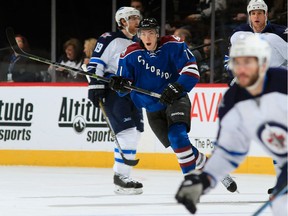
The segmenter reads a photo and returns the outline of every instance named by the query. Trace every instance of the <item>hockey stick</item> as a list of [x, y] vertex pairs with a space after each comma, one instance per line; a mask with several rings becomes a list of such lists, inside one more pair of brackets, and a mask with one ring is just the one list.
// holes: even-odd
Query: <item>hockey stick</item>
[[262, 212], [267, 206], [272, 204], [272, 202], [280, 196], [284, 194], [285, 193], [287, 193], [287, 185], [284, 185], [282, 188], [274, 193], [272, 193], [272, 195], [269, 200], [264, 203], [252, 216], [257, 216], [261, 214]]
[[[191, 51], [197, 50], [204, 47], [209, 46], [211, 46], [211, 43], [207, 44], [204, 44], [194, 47], [191, 48]], [[216, 40], [215, 39], [214, 44], [224, 41], [224, 40], [225, 39], [221, 38]]]
[[[20, 48], [17, 43], [15, 39], [15, 36], [13, 28], [9, 27], [6, 30], [6, 36], [11, 47], [15, 53], [26, 58], [43, 63], [57, 67], [59, 67], [63, 68], [68, 71], [71, 72], [77, 73], [82, 75], [87, 76], [109, 83], [111, 79], [87, 72], [70, 67], [44, 58], [40, 57], [27, 53]], [[160, 98], [161, 96], [160, 94], [143, 89], [133, 86], [127, 85], [123, 86], [127, 89], [134, 91], [151, 96], [156, 98]]]
[[108, 117], [105, 111], [102, 100], [100, 98], [99, 101], [99, 105], [102, 112], [107, 123], [108, 127], [109, 128], [111, 132], [113, 137], [115, 138], [115, 142], [119, 150], [121, 156], [125, 164], [130, 166], [134, 166], [138, 164], [139, 160], [139, 159], [134, 160], [130, 160], [126, 159], [119, 143], [112, 127]]

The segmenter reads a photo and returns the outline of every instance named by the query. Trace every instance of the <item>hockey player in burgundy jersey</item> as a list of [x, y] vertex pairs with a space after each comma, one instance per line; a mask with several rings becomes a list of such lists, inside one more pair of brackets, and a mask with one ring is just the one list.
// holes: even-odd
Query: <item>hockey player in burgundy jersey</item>
[[250, 145], [252, 140], [261, 145], [267, 152], [278, 164], [281, 170], [278, 176], [278, 180], [273, 192], [276, 193], [286, 187], [286, 194], [280, 195], [272, 202], [272, 209], [275, 216], [287, 215], [287, 161], [288, 157], [287, 138], [287, 121], [288, 117], [287, 96], [287, 68], [282, 67], [276, 68], [268, 68], [270, 57], [271, 59], [271, 48], [268, 42], [264, 40], [258, 35], [253, 35], [236, 42], [231, 46], [229, 66], [237, 79], [236, 83], [225, 92], [222, 102], [219, 107], [219, 113], [220, 125], [214, 151], [205, 166], [202, 172], [188, 174], [182, 183], [176, 195], [178, 202], [183, 204], [191, 213], [195, 213], [196, 206], [202, 193], [207, 193], [210, 189], [215, 187], [217, 183], [223, 176], [237, 168], [245, 158], [248, 153]]
[[[184, 41], [177, 37], [173, 36], [167, 36], [159, 37], [159, 26], [157, 22], [154, 18], [148, 18], [141, 21], [139, 26], [138, 35], [140, 42], [131, 45], [121, 54], [117, 74], [118, 76], [111, 77], [110, 87], [124, 95], [128, 91], [123, 87], [123, 83], [128, 84], [128, 80], [134, 86], [161, 94], [160, 99], [139, 93], [135, 91], [130, 92], [131, 98], [138, 108], [145, 108], [147, 112], [147, 117], [151, 128], [157, 137], [166, 148], [171, 146], [177, 157], [180, 166], [184, 175], [195, 169], [199, 169], [203, 168], [207, 157], [191, 144], [188, 135], [190, 129], [191, 117], [190, 119], [191, 103], [187, 93], [191, 91], [199, 80], [199, 74], [195, 58]], [[232, 192], [236, 191], [238, 185], [228, 176], [223, 179], [223, 184]]]

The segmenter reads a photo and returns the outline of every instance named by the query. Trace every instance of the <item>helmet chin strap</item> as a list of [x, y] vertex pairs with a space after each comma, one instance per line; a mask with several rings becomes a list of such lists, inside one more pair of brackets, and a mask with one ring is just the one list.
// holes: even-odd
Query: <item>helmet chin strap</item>
[[136, 33], [134, 34], [130, 33], [129, 28], [129, 22], [130, 21], [126, 20], [127, 26], [125, 28], [126, 32], [131, 36], [133, 37], [137, 34]]

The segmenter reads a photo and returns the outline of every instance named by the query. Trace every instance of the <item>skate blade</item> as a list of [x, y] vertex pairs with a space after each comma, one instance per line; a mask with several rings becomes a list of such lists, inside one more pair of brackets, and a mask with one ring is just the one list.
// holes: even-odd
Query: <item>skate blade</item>
[[124, 188], [116, 185], [114, 190], [115, 194], [122, 195], [138, 195], [143, 193], [143, 192], [142, 188]]

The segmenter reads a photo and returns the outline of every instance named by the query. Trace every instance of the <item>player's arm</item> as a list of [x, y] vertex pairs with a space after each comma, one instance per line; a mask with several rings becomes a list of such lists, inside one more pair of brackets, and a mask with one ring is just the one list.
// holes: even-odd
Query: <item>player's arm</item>
[[163, 90], [160, 100], [160, 102], [167, 105], [171, 104], [176, 100], [185, 95], [192, 90], [192, 89], [198, 82], [200, 78], [196, 61], [196, 59], [185, 43], [181, 43], [179, 44], [178, 45], [178, 50], [176, 50], [173, 56], [173, 59], [177, 59], [177, 61], [176, 66], [178, 70], [180, 75], [177, 81], [173, 83], [169, 83], [167, 87]]

